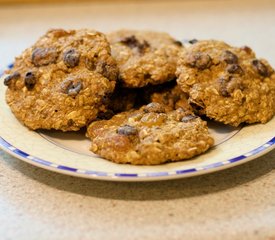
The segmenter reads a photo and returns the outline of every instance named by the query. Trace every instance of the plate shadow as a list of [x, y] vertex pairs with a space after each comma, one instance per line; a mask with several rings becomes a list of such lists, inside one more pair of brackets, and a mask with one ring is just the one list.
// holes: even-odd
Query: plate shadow
[[152, 200], [167, 200], [172, 199], [187, 198], [204, 195], [226, 190], [240, 185], [244, 185], [259, 178], [275, 169], [275, 163], [274, 152], [274, 150], [259, 158], [239, 166], [214, 173], [182, 179], [150, 182], [112, 182], [87, 179], [69, 176], [45, 170], [31, 165], [15, 158], [11, 158], [6, 164], [11, 168], [22, 173], [27, 177], [37, 181], [52, 188], [77, 194], [107, 199], [143, 201]]

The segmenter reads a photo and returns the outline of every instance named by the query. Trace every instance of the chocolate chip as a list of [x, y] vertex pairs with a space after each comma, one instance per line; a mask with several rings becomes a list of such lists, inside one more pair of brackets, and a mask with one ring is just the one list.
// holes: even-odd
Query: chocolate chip
[[235, 54], [228, 50], [224, 51], [222, 56], [222, 60], [229, 64], [234, 64], [238, 63], [238, 58]]
[[28, 72], [27, 72], [24, 79], [24, 83], [26, 87], [28, 90], [32, 90], [34, 87], [36, 83], [36, 77], [34, 73], [30, 71]]
[[136, 135], [138, 132], [136, 128], [132, 126], [127, 125], [123, 125], [125, 126], [122, 126], [117, 129], [117, 133], [123, 135], [129, 136], [130, 135]]
[[72, 68], [78, 65], [79, 63], [80, 54], [79, 54], [77, 50], [74, 49], [70, 49], [68, 50], [64, 53], [63, 60], [65, 64], [67, 67]]
[[251, 54], [252, 53], [252, 49], [250, 47], [246, 46], [242, 46], [241, 49], [242, 50], [246, 52], [247, 54]]
[[81, 90], [83, 87], [83, 86], [82, 82], [78, 81], [79, 82], [74, 82], [72, 79], [68, 79], [63, 82], [62, 81], [61, 87], [61, 91], [66, 94], [68, 94], [68, 95], [73, 97], [77, 95]]
[[198, 42], [198, 40], [196, 39], [192, 39], [188, 41], [190, 44], [194, 44]]
[[144, 107], [143, 110], [146, 113], [152, 112], [157, 113], [164, 113], [165, 111], [165, 107], [164, 109], [163, 105], [160, 104], [155, 102], [153, 102], [149, 104]]
[[264, 77], [268, 77], [270, 74], [266, 65], [259, 60], [258, 59], [254, 59], [252, 62], [253, 67], [255, 68], [260, 75]]
[[140, 53], [144, 53], [146, 49], [150, 47], [150, 44], [145, 40], [142, 42], [141, 42], [133, 35], [128, 37], [127, 37], [121, 40], [120, 42], [131, 48], [137, 48]]
[[183, 45], [181, 41], [176, 40], [175, 39], [174, 44], [180, 47], [184, 46]]
[[229, 73], [234, 74], [240, 74], [240, 75], [244, 73], [242, 67], [241, 69], [240, 65], [236, 64], [230, 64], [226, 69]]
[[181, 121], [186, 123], [191, 121], [197, 118], [197, 116], [193, 115], [186, 115], [188, 116], [184, 116], [181, 120]]
[[15, 72], [11, 74], [6, 77], [5, 77], [4, 81], [4, 85], [9, 86], [12, 82], [12, 80], [16, 80], [20, 78], [20, 73], [16, 72]]
[[38, 67], [40, 66], [44, 66], [53, 63], [55, 63], [58, 56], [58, 55], [55, 48], [35, 48], [32, 53], [31, 59], [33, 64]]
[[212, 61], [211, 57], [207, 54], [201, 53], [202, 52], [197, 52], [197, 53], [189, 55], [187, 62], [190, 66], [194, 68], [198, 68], [199, 70], [203, 70], [208, 68], [212, 65]]

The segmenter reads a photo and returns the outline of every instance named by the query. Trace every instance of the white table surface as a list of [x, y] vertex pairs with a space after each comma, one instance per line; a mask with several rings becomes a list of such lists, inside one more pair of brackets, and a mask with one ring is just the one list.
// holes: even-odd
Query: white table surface
[[[0, 239], [119, 239], [253, 239], [275, 240], [275, 151], [246, 164], [216, 173], [192, 178], [162, 182], [140, 183], [121, 183], [103, 182], [70, 177], [33, 167], [0, 151]], [[225, 40], [234, 45], [249, 45], [254, 49], [258, 56], [266, 58], [275, 67], [275, 0], [248, 1], [234, 0], [213, 1], [203, 0], [187, 1], [119, 1], [115, 2], [109, 1], [73, 4], [33, 5], [0, 5], [0, 67], [5, 66], [49, 28], [92, 28], [105, 32], [120, 28], [148, 29], [166, 31], [180, 39], [187, 38], [207, 39], [211, 38]]]

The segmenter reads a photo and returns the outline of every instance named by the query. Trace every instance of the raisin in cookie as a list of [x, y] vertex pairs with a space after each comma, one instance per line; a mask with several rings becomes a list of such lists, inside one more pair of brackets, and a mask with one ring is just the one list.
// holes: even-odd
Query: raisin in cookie
[[214, 141], [208, 132], [207, 124], [191, 112], [182, 108], [166, 113], [164, 108], [161, 104], [155, 103], [151, 103], [137, 110], [134, 110], [118, 114], [109, 120], [104, 120], [91, 123], [87, 131], [87, 136], [91, 138], [92, 142], [91, 151], [107, 159], [117, 163], [128, 163], [138, 165], [152, 165], [159, 164], [171, 161], [178, 161], [183, 159], [187, 159], [204, 152], [212, 146]]
[[198, 112], [218, 121], [235, 126], [237, 126], [241, 123], [254, 123], [258, 122], [265, 123], [272, 118], [275, 112], [275, 76], [274, 71], [265, 59], [257, 59], [253, 51], [247, 46], [241, 48], [233, 47], [221, 41], [210, 40], [208, 41], [200, 41], [196, 42], [180, 54], [177, 71], [178, 78], [177, 81], [183, 91], [189, 93], [189, 100]]
[[176, 65], [178, 57], [178, 53], [182, 48], [181, 43], [175, 40], [166, 33], [146, 31], [124, 30], [120, 30], [106, 35], [111, 44], [112, 54], [116, 60], [119, 68], [119, 79], [125, 87], [142, 87], [151, 84], [155, 85], [169, 81], [175, 78]]
[[188, 102], [188, 94], [182, 91], [180, 87], [177, 85], [176, 81], [172, 81], [170, 82], [155, 86], [146, 87], [143, 92], [142, 96], [144, 99], [145, 103], [146, 103], [154, 102], [159, 103], [164, 105], [166, 111], [171, 111], [176, 109], [179, 108], [189, 109], [191, 112], [192, 108]]
[[109, 95], [113, 92], [117, 78], [118, 73], [118, 69], [114, 60], [111, 55], [110, 46], [104, 35], [101, 33], [90, 30], [67, 31], [60, 29], [55, 29], [49, 31], [43, 36], [31, 47], [27, 49], [15, 60], [14, 67], [8, 72], [9, 74], [4, 80], [4, 84], [8, 86], [6, 93], [6, 100], [15, 116], [30, 129], [55, 129], [64, 131], [77, 130], [84, 126], [97, 117], [98, 112], [104, 110], [104, 102]]

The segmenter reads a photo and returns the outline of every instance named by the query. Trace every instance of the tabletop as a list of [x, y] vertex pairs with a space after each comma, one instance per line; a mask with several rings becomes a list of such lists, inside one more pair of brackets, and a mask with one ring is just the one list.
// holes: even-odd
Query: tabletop
[[[265, 155], [245, 164], [233, 168], [210, 174], [191, 178], [158, 182], [130, 183], [109, 182], [90, 180], [67, 176], [37, 168], [12, 157], [0, 150], [0, 239], [156, 239], [258, 239], [275, 240], [275, 150]], [[104, 32], [120, 28], [149, 29], [168, 32], [178, 39], [196, 38], [201, 39], [220, 39], [237, 46], [247, 45], [253, 48], [258, 55], [265, 58], [275, 67], [275, 50], [274, 46], [275, 32], [275, 0], [247, 0], [242, 1], [230, 0], [199, 0], [191, 1], [99, 1], [63, 4], [59, 3], [36, 5], [5, 5], [0, 7], [0, 64], [1, 68], [12, 62], [15, 56], [19, 54], [49, 28], [91, 28]]]

